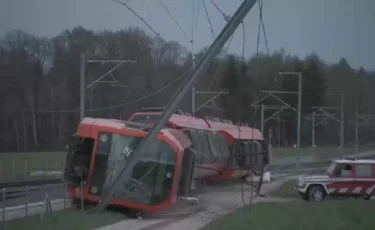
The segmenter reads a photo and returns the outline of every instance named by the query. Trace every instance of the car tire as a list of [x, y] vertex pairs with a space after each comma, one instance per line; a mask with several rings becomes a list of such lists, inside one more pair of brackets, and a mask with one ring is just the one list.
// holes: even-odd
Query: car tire
[[322, 202], [324, 199], [326, 195], [326, 193], [324, 189], [320, 186], [313, 186], [313, 187], [309, 189], [308, 195], [309, 201], [318, 202]]

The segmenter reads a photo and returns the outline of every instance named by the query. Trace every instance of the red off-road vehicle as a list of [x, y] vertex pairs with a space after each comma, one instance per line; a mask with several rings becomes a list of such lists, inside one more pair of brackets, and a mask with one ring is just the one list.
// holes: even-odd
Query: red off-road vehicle
[[324, 200], [327, 195], [332, 196], [362, 197], [366, 199], [370, 199], [375, 196], [375, 160], [371, 159], [362, 160], [350, 159], [342, 159], [333, 161], [324, 175], [310, 176], [299, 176], [294, 187], [302, 196], [306, 200], [320, 202]]

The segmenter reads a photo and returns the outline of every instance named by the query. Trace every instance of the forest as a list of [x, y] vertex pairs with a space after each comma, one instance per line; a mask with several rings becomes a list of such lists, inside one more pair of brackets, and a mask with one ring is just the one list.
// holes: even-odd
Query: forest
[[[36, 37], [20, 31], [11, 31], [0, 39], [0, 103], [2, 108], [0, 112], [0, 135], [1, 139], [0, 152], [27, 151], [42, 151], [63, 150], [67, 142], [75, 130], [80, 119], [79, 109], [80, 97], [80, 55], [82, 51], [89, 60], [134, 60], [135, 62], [123, 63], [99, 82], [85, 88], [85, 116], [121, 119], [125, 120], [133, 113], [147, 107], [164, 107], [189, 75], [192, 65], [192, 56], [188, 49], [175, 41], [164, 42], [158, 38], [151, 36], [141, 29], [132, 27], [117, 31], [93, 31], [80, 27], [66, 30], [52, 38]], [[375, 96], [375, 73], [361, 68], [355, 69], [343, 58], [332, 64], [325, 63], [315, 52], [303, 58], [295, 56], [281, 48], [271, 54], [262, 53], [244, 58], [229, 53], [224, 49], [212, 63], [196, 85], [196, 91], [227, 91], [214, 100], [217, 108], [203, 108], [198, 110], [196, 114], [201, 116], [208, 115], [230, 119], [234, 122], [246, 122], [251, 126], [260, 127], [260, 108], [252, 106], [266, 91], [279, 91], [298, 92], [298, 78], [294, 76], [283, 76], [279, 72], [302, 72], [302, 122], [301, 137], [304, 145], [309, 145], [311, 138], [311, 114], [319, 107], [341, 107], [341, 99], [329, 94], [342, 94], [344, 99], [343, 103], [344, 119], [344, 139], [347, 144], [353, 143], [357, 106], [361, 114], [375, 113]], [[280, 128], [280, 120], [269, 120], [265, 125], [265, 130], [273, 129], [273, 136], [278, 132], [283, 134], [279, 144], [291, 145], [296, 140], [296, 113], [291, 109], [285, 109], [280, 113], [283, 123]], [[332, 118], [315, 128], [316, 143], [328, 145], [337, 145], [339, 138], [339, 123]], [[87, 62], [85, 78], [86, 87], [120, 63], [102, 62]], [[297, 105], [297, 94], [280, 94], [279, 98], [295, 109]], [[371, 141], [373, 131], [372, 127], [361, 127], [360, 132], [360, 139], [363, 143]], [[213, 94], [196, 94], [196, 107], [200, 106], [213, 96]], [[189, 96], [181, 106], [181, 110], [191, 112], [191, 99]], [[268, 98], [261, 103], [269, 105], [281, 105], [280, 100]], [[206, 48], [195, 54], [196, 61], [204, 54]], [[264, 116], [269, 117], [274, 111], [266, 109]], [[340, 120], [340, 110], [335, 116]]]

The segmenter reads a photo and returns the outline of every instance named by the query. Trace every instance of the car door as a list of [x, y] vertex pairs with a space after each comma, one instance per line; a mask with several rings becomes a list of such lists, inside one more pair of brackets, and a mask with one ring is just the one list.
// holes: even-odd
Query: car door
[[354, 188], [354, 165], [350, 163], [340, 163], [336, 169], [335, 170], [332, 176], [331, 181], [327, 187], [328, 190], [330, 194], [347, 196], [351, 196]]
[[353, 194], [355, 195], [359, 195], [363, 196], [364, 195], [368, 195], [371, 193], [375, 183], [372, 176], [372, 165], [370, 164], [356, 164], [354, 168], [354, 174], [355, 172], [354, 179], [354, 185]]

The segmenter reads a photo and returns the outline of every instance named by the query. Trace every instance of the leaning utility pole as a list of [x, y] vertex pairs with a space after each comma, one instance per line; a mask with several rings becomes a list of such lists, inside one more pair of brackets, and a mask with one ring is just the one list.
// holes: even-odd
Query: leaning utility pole
[[132, 176], [132, 170], [137, 163], [145, 154], [151, 144], [156, 138], [157, 135], [164, 126], [186, 96], [191, 90], [194, 84], [197, 80], [220, 51], [229, 38], [234, 32], [254, 5], [257, 0], [244, 0], [235, 13], [217, 37], [203, 57], [200, 60], [193, 74], [183, 87], [182, 87], [178, 93], [169, 103], [163, 112], [159, 117], [155, 123], [150, 129], [147, 134], [134, 151], [128, 158], [125, 163], [124, 168], [119, 173], [109, 188], [104, 188], [103, 190], [108, 192], [102, 195], [101, 201], [97, 207], [98, 210], [103, 210], [116, 194], [121, 185], [122, 184], [129, 182]]

